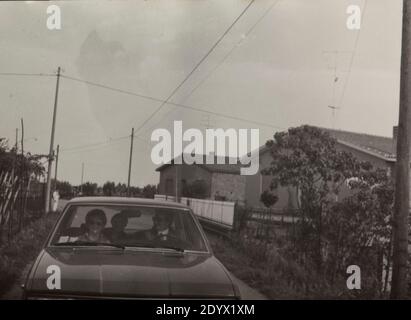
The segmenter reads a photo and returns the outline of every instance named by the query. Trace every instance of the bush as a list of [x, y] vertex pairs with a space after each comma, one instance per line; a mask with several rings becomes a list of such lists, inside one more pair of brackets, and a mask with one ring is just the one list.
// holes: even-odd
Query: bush
[[267, 190], [266, 190], [261, 194], [260, 199], [260, 200], [265, 206], [265, 207], [269, 208], [273, 206], [278, 200], [278, 196], [274, 195], [274, 194]]
[[48, 235], [57, 218], [56, 214], [51, 214], [46, 217], [41, 218], [29, 224], [8, 243], [1, 247], [0, 248], [0, 296], [7, 292], [15, 282], [19, 279], [24, 268], [35, 259]]

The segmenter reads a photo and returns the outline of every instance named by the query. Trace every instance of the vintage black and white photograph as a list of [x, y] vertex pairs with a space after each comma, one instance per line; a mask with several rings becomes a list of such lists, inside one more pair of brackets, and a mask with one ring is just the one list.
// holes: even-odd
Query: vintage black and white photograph
[[[163, 299], [151, 314], [189, 318], [198, 314], [255, 315], [259, 308], [249, 300], [411, 300], [410, 233], [411, 61], [411, 0], [78, 0], [74, 1], [8, 1], [0, 3], [0, 300], [123, 299]], [[167, 300], [238, 300], [234, 304], [172, 307]]]

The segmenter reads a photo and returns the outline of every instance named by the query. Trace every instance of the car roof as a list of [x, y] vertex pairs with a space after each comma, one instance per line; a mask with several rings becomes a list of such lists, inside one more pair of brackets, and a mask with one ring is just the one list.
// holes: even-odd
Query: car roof
[[188, 209], [190, 208], [183, 204], [169, 201], [161, 200], [127, 197], [117, 197], [101, 196], [99, 197], [77, 197], [72, 199], [68, 201], [67, 205], [70, 204], [118, 204], [122, 205], [126, 204], [139, 205], [144, 205], [173, 208]]

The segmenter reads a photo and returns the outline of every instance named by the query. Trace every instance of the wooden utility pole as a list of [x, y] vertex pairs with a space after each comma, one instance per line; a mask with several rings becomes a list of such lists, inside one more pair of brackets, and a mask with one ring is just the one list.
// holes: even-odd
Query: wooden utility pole
[[82, 164], [81, 179], [80, 192], [82, 196], [83, 189], [83, 185], [84, 173], [84, 161]]
[[[19, 187], [15, 176], [17, 175], [18, 177], [17, 171], [18, 163], [17, 159], [18, 153], [18, 128], [16, 128], [15, 147], [15, 151], [14, 155], [13, 166], [11, 176], [12, 176], [11, 185], [12, 190], [11, 192], [10, 201], [11, 201], [9, 210], [10, 210], [8, 223], [9, 223], [8, 237], [8, 241], [10, 241], [12, 235], [13, 229], [13, 224], [14, 208], [16, 200], [16, 195], [17, 195], [19, 191]], [[13, 189], [16, 185], [16, 189], [14, 195], [13, 193]]]
[[53, 114], [52, 125], [51, 136], [49, 152], [48, 159], [47, 182], [46, 191], [45, 210], [45, 214], [49, 212], [50, 211], [51, 189], [51, 174], [53, 158], [54, 140], [55, 131], [56, 117], [58, 98], [59, 87], [60, 73], [60, 67], [58, 67], [57, 74], [56, 88]]
[[134, 128], [132, 128], [131, 137], [130, 151], [129, 156], [129, 163], [128, 176], [127, 193], [128, 198], [130, 195], [130, 180], [131, 176], [132, 158], [133, 148], [134, 132]]
[[20, 231], [22, 227], [23, 219], [25, 213], [24, 203], [24, 199], [25, 191], [24, 193], [25, 178], [24, 180], [25, 174], [25, 168], [24, 147], [24, 125], [23, 118], [21, 118], [21, 156], [20, 177], [20, 213], [18, 217], [19, 224], [18, 225], [18, 230]]
[[[183, 165], [181, 165], [174, 163], [176, 170], [175, 188], [175, 202], [180, 202], [180, 189], [181, 187], [179, 181], [180, 183], [180, 179], [181, 171], [180, 173], [181, 168], [179, 167]], [[184, 156], [182, 155], [181, 155], [182, 157]]]
[[411, 0], [403, 0], [403, 15], [402, 38], [400, 93], [400, 104], [399, 115], [395, 182], [395, 197], [394, 210], [393, 233], [393, 267], [392, 274], [391, 299], [404, 299], [407, 295], [407, 286], [408, 288], [407, 275], [408, 241], [409, 191], [410, 141], [410, 113], [411, 93], [411, 55], [411, 22], [410, 18], [411, 10]]
[[55, 166], [54, 185], [54, 191], [58, 190], [57, 189], [57, 176], [58, 168], [59, 152], [59, 145], [57, 145], [56, 158], [55, 156], [56, 161]]

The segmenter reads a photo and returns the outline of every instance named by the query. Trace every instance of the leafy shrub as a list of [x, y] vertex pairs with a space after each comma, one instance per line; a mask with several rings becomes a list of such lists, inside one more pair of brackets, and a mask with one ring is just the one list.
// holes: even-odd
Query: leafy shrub
[[54, 214], [50, 214], [46, 217], [40, 218], [28, 225], [9, 242], [0, 248], [0, 296], [4, 294], [19, 278], [25, 267], [35, 259], [56, 220], [57, 216]]

